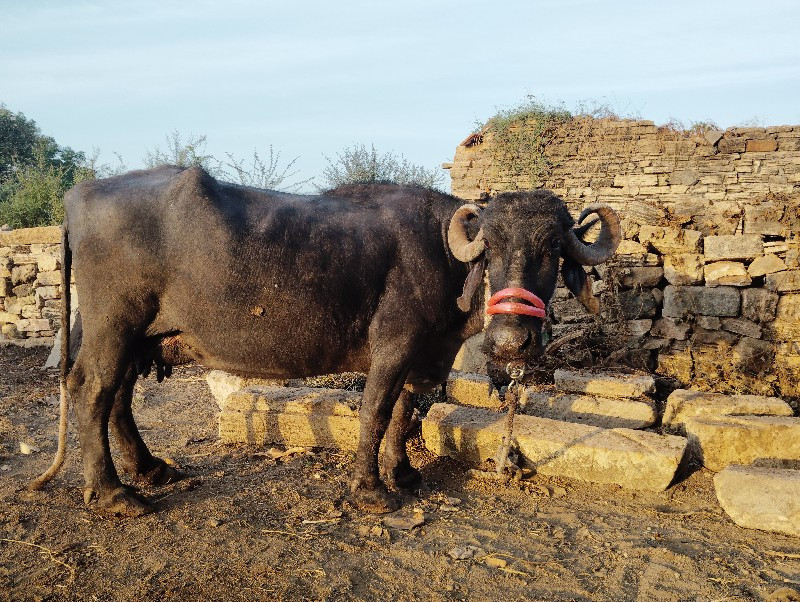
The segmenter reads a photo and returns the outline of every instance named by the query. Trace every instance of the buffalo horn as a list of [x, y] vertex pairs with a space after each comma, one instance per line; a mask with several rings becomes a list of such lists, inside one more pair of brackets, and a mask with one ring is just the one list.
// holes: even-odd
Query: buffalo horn
[[473, 240], [470, 240], [466, 231], [465, 220], [472, 215], [476, 216], [480, 215], [481, 210], [476, 204], [464, 204], [456, 210], [451, 219], [448, 230], [448, 243], [451, 251], [456, 259], [466, 263], [472, 261], [481, 255], [485, 248], [483, 231], [481, 228]]
[[609, 259], [615, 252], [621, 240], [621, 228], [619, 218], [614, 210], [606, 204], [596, 203], [587, 206], [581, 213], [578, 220], [579, 225], [588, 215], [594, 213], [599, 217], [601, 224], [601, 231], [596, 241], [592, 244], [587, 244], [582, 241], [575, 229], [571, 230], [566, 240], [567, 251], [571, 257], [581, 264], [587, 266], [599, 265]]

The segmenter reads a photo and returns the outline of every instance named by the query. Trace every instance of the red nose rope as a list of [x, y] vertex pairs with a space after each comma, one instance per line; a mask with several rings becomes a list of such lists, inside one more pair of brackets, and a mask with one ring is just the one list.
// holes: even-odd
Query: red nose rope
[[[540, 318], [546, 318], [546, 308], [545, 304], [538, 296], [523, 288], [510, 287], [499, 291], [490, 298], [488, 303], [487, 314], [491, 315], [498, 314], [510, 314], [527, 315]], [[524, 303], [509, 301], [504, 301], [510, 298], [519, 298], [530, 303], [530, 305]]]

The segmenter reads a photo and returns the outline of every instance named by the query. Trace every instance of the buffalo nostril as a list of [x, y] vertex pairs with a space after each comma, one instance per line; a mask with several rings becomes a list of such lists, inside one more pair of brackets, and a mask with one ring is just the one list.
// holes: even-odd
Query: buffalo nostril
[[497, 355], [512, 355], [517, 354], [524, 350], [531, 340], [531, 334], [527, 329], [513, 328], [502, 328], [494, 333], [493, 342], [494, 353]]

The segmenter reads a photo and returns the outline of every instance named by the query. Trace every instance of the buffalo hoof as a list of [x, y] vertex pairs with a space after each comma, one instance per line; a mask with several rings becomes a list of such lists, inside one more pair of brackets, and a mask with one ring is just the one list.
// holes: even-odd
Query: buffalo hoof
[[153, 486], [159, 486], [164, 485], [178, 481], [186, 477], [185, 473], [169, 465], [164, 461], [160, 459], [156, 459], [155, 466], [144, 474], [137, 476], [140, 480], [144, 481]]
[[400, 503], [398, 499], [388, 491], [382, 483], [379, 483], [371, 488], [355, 484], [351, 492], [352, 501], [359, 510], [369, 513], [376, 514], [382, 514], [392, 512], [396, 510], [400, 507]]
[[152, 512], [154, 508], [144, 497], [140, 495], [132, 488], [123, 486], [101, 495], [90, 489], [84, 490], [84, 501], [101, 515], [115, 517], [138, 517]]
[[152, 462], [143, 467], [135, 467], [128, 465], [123, 466], [125, 472], [131, 474], [134, 479], [140, 482], [145, 483], [151, 486], [160, 486], [175, 482], [186, 477], [186, 473], [182, 472], [166, 463], [165, 461], [159, 458], [153, 458]]
[[424, 488], [425, 486], [423, 482], [421, 473], [411, 466], [407, 458], [406, 458], [390, 469], [386, 469], [383, 476], [385, 482], [390, 490], [401, 490], [416, 491]]

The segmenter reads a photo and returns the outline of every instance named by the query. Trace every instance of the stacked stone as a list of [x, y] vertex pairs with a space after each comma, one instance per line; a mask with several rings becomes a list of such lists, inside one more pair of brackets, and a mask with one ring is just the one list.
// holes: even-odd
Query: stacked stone
[[0, 232], [0, 340], [25, 340], [45, 344], [50, 344], [60, 321], [61, 278], [60, 251], [60, 227], [43, 227]]
[[[660, 373], [693, 387], [789, 396], [800, 396], [800, 126], [733, 129], [693, 134], [655, 126], [649, 121], [577, 119], [565, 125], [545, 151], [553, 168], [543, 185], [561, 195], [575, 213], [590, 202], [605, 202], [616, 208], [622, 219], [624, 239], [613, 262], [593, 269], [594, 293], [603, 297], [601, 323], [605, 334], [624, 337], [629, 347], [646, 356]], [[475, 200], [483, 194], [529, 187], [525, 175], [504, 173], [495, 162], [491, 132], [486, 132], [481, 142], [458, 146], [451, 171], [453, 194]], [[551, 304], [554, 337], [565, 334], [592, 320], [566, 289], [559, 287]]]

